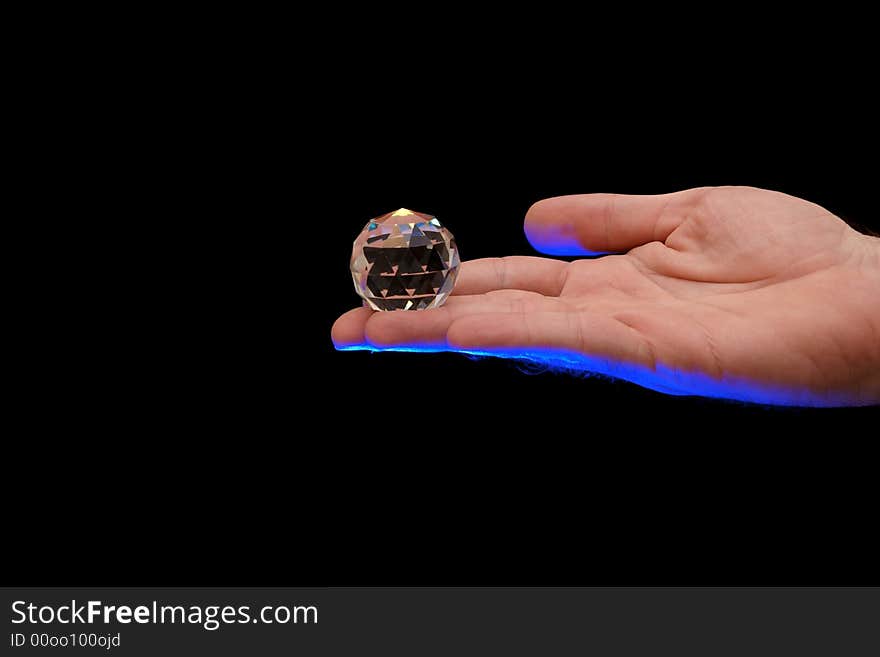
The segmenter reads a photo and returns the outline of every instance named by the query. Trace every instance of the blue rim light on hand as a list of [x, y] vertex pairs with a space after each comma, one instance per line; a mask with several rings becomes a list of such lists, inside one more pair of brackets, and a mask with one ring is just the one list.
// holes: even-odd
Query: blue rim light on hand
[[414, 344], [380, 348], [369, 344], [337, 345], [337, 351], [425, 353], [451, 352], [473, 356], [510, 359], [533, 363], [574, 374], [587, 375], [598, 375], [621, 379], [664, 394], [678, 396], [698, 396], [744, 402], [788, 406], [828, 406], [829, 400], [816, 397], [806, 390], [795, 390], [727, 378], [716, 379], [704, 374], [671, 369], [659, 364], [655, 370], [646, 367], [609, 361], [554, 349], [532, 349], [527, 350], [503, 349], [489, 351], [481, 350], [453, 349], [445, 345]]

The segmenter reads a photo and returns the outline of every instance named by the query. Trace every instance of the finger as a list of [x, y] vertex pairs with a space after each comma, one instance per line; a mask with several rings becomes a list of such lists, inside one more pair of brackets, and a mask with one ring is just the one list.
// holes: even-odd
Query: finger
[[463, 262], [453, 291], [453, 295], [467, 295], [482, 294], [494, 290], [507, 289], [526, 290], [549, 296], [557, 296], [561, 293], [567, 262], [531, 256], [510, 256], [499, 258], [488, 258]]
[[555, 255], [594, 255], [602, 253], [626, 251], [653, 241], [664, 241], [696, 205], [707, 191], [703, 188], [687, 190], [670, 194], [645, 196], [604, 194], [571, 195], [545, 199], [534, 204], [526, 214], [525, 230], [528, 240], [540, 252]]
[[573, 367], [615, 375], [623, 367], [653, 368], [653, 352], [643, 337], [634, 330], [610, 317], [586, 313], [552, 312], [539, 312], [487, 313], [465, 316], [454, 321], [446, 333], [449, 349], [506, 356], [534, 358], [539, 360], [569, 362]]
[[[490, 295], [473, 295], [450, 298], [442, 308], [409, 312], [404, 311], [376, 312], [364, 307], [352, 309], [338, 318], [331, 329], [331, 337], [335, 347], [340, 350], [364, 348], [390, 348], [396, 346], [426, 346], [429, 342], [445, 345], [445, 330], [453, 319], [472, 313], [493, 311], [498, 312], [544, 308], [549, 308], [541, 303], [544, 298], [539, 294], [508, 290], [494, 292]], [[367, 338], [367, 323], [372, 317], [371, 331], [372, 343]]]
[[560, 309], [560, 301], [534, 293], [506, 290], [487, 294], [451, 297], [443, 307], [413, 312], [404, 311], [376, 313], [369, 318], [364, 327], [364, 342], [376, 349], [392, 349], [404, 347], [424, 350], [433, 349], [445, 349], [447, 345], [447, 331], [454, 321], [466, 316], [480, 313], [535, 312]]
[[331, 338], [336, 349], [340, 350], [355, 349], [364, 345], [364, 332], [367, 321], [373, 313], [369, 308], [361, 307], [350, 310], [336, 320], [331, 330]]

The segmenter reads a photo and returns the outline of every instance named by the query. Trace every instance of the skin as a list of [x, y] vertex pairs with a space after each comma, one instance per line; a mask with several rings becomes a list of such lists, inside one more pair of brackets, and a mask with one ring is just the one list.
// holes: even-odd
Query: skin
[[397, 349], [415, 345], [424, 350], [462, 351], [544, 360], [622, 378], [670, 394], [700, 395], [771, 404], [824, 406], [880, 404], [880, 239], [858, 233], [825, 209], [801, 199], [766, 190], [739, 187], [700, 188], [656, 196], [594, 194], [557, 197], [537, 202], [527, 213], [524, 232], [538, 251], [555, 255], [615, 254], [570, 262], [527, 256], [481, 259], [463, 263], [454, 293], [443, 307], [426, 311], [377, 313], [358, 307], [341, 316], [332, 327], [332, 338], [337, 348]]

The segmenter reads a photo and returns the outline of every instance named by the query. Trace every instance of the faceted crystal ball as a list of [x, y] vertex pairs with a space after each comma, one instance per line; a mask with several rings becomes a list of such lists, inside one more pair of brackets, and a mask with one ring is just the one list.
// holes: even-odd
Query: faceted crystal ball
[[350, 265], [356, 291], [372, 309], [381, 311], [400, 310], [419, 310], [441, 306], [445, 302], [453, 288], [460, 262], [453, 235], [434, 216], [402, 209], [381, 216], [369, 221], [354, 242]]

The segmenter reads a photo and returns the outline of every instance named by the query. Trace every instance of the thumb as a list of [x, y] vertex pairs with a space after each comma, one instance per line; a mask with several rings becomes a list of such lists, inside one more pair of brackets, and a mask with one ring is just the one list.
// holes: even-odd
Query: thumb
[[661, 195], [637, 195], [593, 194], [562, 196], [542, 200], [534, 204], [526, 214], [524, 230], [529, 241], [539, 252], [551, 255], [594, 255], [611, 252], [623, 252], [653, 241], [664, 241], [704, 197], [706, 187]]

